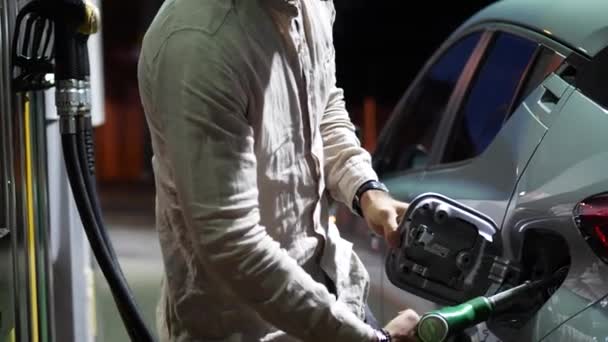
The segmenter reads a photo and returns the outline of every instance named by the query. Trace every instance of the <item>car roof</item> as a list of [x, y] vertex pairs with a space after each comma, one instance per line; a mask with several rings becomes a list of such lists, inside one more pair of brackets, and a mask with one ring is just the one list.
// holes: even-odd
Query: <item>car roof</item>
[[608, 44], [608, 0], [501, 0], [481, 10], [462, 25], [460, 29], [465, 29], [473, 25], [489, 22], [504, 22], [525, 27], [544, 34], [571, 47], [590, 57], [594, 56]]

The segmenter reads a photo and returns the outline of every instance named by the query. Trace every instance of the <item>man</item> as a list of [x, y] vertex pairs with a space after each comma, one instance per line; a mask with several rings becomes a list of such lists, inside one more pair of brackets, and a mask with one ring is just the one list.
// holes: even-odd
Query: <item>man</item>
[[329, 197], [342, 202], [364, 217], [373, 230], [383, 235], [393, 247], [398, 243], [397, 218], [408, 206], [391, 198], [382, 187], [370, 165], [370, 155], [361, 148], [345, 108], [342, 90], [336, 87], [332, 29], [335, 13], [331, 0], [166, 0], [144, 37], [138, 72], [141, 96], [152, 138], [157, 196], [157, 223], [166, 271], [158, 317], [161, 339], [168, 341], [360, 341], [408, 341], [419, 316], [411, 310], [404, 311], [382, 330], [367, 325], [365, 305], [370, 278], [348, 241], [343, 240], [336, 229], [328, 224]]

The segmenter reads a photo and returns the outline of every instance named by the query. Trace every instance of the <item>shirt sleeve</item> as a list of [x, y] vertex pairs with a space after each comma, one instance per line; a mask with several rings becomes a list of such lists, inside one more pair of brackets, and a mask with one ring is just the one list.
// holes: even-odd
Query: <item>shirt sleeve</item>
[[243, 78], [245, 73], [238, 68], [240, 54], [229, 50], [230, 39], [193, 31], [183, 31], [172, 35], [164, 45], [157, 59], [159, 90], [155, 95], [163, 105], [158, 109], [166, 118], [161, 135], [167, 149], [166, 153], [177, 191], [177, 198], [182, 208], [187, 227], [185, 232], [198, 248], [195, 256], [210, 272], [216, 282], [228, 289], [255, 310], [268, 322], [291, 335], [305, 341], [374, 341], [374, 330], [353, 314], [344, 304], [336, 300], [323, 285], [313, 280], [260, 225], [256, 157], [254, 153], [254, 133], [246, 117], [248, 93]]
[[329, 100], [321, 121], [321, 131], [324, 148], [324, 164], [327, 186], [333, 198], [343, 203], [353, 211], [352, 205], [357, 189], [365, 182], [371, 180], [379, 180], [371, 165], [371, 157], [368, 151], [362, 148], [356, 135], [354, 127], [345, 108], [342, 89], [334, 87], [329, 96]]

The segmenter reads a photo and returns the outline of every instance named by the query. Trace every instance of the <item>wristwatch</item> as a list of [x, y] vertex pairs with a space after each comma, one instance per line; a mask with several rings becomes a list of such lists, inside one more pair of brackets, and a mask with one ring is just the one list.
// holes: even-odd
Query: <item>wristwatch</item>
[[392, 340], [390, 334], [384, 329], [376, 329], [375, 331], [377, 339], [375, 340], [378, 342], [391, 342]]
[[375, 180], [371, 180], [364, 183], [360, 186], [356, 192], [353, 202], [352, 206], [354, 211], [361, 217], [363, 217], [362, 208], [361, 210], [360, 201], [361, 197], [366, 191], [371, 190], [378, 190], [383, 191], [388, 193], [389, 191], [387, 187], [382, 183]]

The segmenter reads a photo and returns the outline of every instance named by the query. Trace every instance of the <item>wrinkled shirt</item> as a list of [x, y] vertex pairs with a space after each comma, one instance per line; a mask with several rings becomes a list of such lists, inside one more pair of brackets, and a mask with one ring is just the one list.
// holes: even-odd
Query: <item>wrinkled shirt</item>
[[[164, 259], [165, 277], [157, 318], [161, 339], [169, 341], [372, 341], [374, 330], [363, 321], [369, 286], [369, 275], [349, 243], [328, 220], [330, 202], [339, 201], [350, 207], [357, 188], [366, 181], [377, 178], [370, 164], [370, 156], [360, 145], [345, 107], [343, 92], [336, 84], [332, 27], [335, 17], [334, 2], [315, 0], [166, 0], [144, 37], [138, 68], [140, 91], [153, 146], [153, 163], [156, 187], [156, 223]], [[336, 297], [326, 286], [327, 277], [335, 287]]]

